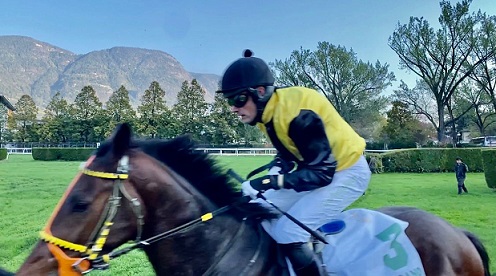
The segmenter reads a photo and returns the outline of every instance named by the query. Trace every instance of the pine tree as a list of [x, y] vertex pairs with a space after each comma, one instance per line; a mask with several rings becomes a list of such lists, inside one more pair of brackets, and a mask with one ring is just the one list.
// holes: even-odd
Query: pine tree
[[36, 117], [38, 112], [38, 109], [32, 98], [28, 95], [23, 95], [15, 105], [16, 111], [13, 115], [12, 121], [10, 122], [10, 126], [15, 129], [14, 140], [21, 142], [28, 142], [37, 141], [38, 139], [36, 131], [37, 127]]
[[173, 107], [172, 112], [177, 121], [181, 126], [181, 134], [189, 134], [198, 141], [205, 141], [206, 127], [207, 120], [205, 120], [208, 109], [208, 105], [205, 100], [205, 91], [199, 84], [196, 79], [193, 79], [189, 85], [187, 81], [182, 82], [181, 90], [177, 96], [177, 102]]
[[207, 131], [209, 138], [209, 143], [216, 145], [224, 145], [232, 143], [240, 139], [236, 130], [243, 124], [231, 110], [231, 108], [228, 104], [226, 99], [220, 94], [216, 94], [213, 102], [210, 109], [211, 111], [207, 119], [208, 122], [207, 127]]
[[39, 132], [42, 140], [50, 142], [58, 143], [63, 142], [69, 142], [71, 136], [74, 131], [71, 127], [75, 125], [74, 124], [70, 117], [70, 107], [66, 100], [61, 97], [60, 92], [57, 92], [52, 98], [47, 106], [45, 110], [45, 114], [42, 119], [43, 123]]
[[76, 122], [75, 128], [76, 130], [76, 138], [81, 142], [96, 142], [102, 140], [101, 134], [99, 134], [98, 128], [105, 123], [102, 119], [102, 104], [96, 95], [96, 93], [92, 86], [85, 86], [76, 97], [73, 106], [73, 118]]
[[107, 102], [105, 111], [109, 119], [108, 123], [105, 126], [105, 136], [109, 136], [117, 124], [126, 122], [134, 126], [136, 118], [136, 111], [132, 107], [130, 103], [129, 94], [128, 90], [122, 85], [118, 90], [114, 91]]
[[138, 107], [138, 112], [140, 116], [138, 120], [138, 133], [144, 136], [153, 138], [158, 137], [158, 131], [161, 127], [164, 121], [164, 116], [168, 115], [168, 109], [166, 105], [165, 96], [165, 91], [161, 88], [159, 82], [153, 81], [148, 89], [144, 93], [141, 99], [141, 103]]

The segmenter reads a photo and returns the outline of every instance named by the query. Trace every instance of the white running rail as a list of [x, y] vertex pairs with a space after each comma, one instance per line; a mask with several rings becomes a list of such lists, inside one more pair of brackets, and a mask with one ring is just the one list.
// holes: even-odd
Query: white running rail
[[198, 148], [197, 150], [203, 151], [203, 152], [215, 155], [233, 155], [237, 156], [244, 155], [274, 155], [278, 152], [273, 148]]

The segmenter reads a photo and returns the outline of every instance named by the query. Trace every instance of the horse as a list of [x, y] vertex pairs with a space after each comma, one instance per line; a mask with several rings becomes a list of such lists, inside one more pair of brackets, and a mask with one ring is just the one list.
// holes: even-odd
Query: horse
[[[107, 269], [110, 260], [135, 249], [143, 249], [157, 275], [289, 275], [288, 267], [279, 256], [277, 244], [262, 230], [258, 220], [275, 218], [273, 211], [247, 201], [214, 157], [195, 149], [196, 145], [190, 138], [183, 136], [170, 140], [150, 140], [146, 141], [134, 139], [129, 125], [123, 124], [118, 126], [110, 138], [97, 149], [68, 187], [40, 235], [40, 239], [15, 275], [80, 275], [95, 269]], [[460, 275], [489, 276], [489, 257], [482, 243], [474, 234], [458, 229], [440, 217], [412, 207], [384, 207], [378, 211], [409, 223], [406, 233], [419, 253], [426, 275]], [[130, 241], [132, 245], [123, 248], [119, 246]]]

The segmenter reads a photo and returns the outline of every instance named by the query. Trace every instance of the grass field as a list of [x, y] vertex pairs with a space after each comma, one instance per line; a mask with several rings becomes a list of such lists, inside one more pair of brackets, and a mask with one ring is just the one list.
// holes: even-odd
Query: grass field
[[[38, 233], [42, 228], [67, 186], [78, 170], [79, 162], [48, 162], [34, 161], [31, 156], [11, 155], [8, 160], [0, 161], [0, 266], [11, 271], [16, 271], [27, 256], [38, 238]], [[393, 205], [415, 206], [441, 216], [455, 225], [473, 232], [480, 237], [494, 260], [491, 265], [491, 271], [496, 272], [496, 232], [494, 228], [496, 220], [496, 193], [486, 187], [483, 173], [468, 173], [466, 184], [470, 194], [456, 195], [456, 182], [453, 174], [374, 174], [368, 192], [351, 207], [372, 208]], [[112, 261], [110, 271], [95, 272], [91, 275], [154, 275], [144, 253], [133, 252]], [[233, 169], [242, 175], [246, 175], [251, 170], [269, 161], [272, 157], [229, 157], [223, 156], [218, 158], [222, 164]]]

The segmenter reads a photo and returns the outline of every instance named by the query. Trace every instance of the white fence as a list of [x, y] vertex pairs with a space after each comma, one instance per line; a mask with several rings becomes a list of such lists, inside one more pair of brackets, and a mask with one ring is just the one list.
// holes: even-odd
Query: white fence
[[[211, 154], [216, 155], [232, 155], [237, 156], [250, 155], [254, 156], [255, 155], [275, 155], [277, 152], [275, 148], [198, 148], [198, 150]], [[7, 154], [32, 154], [32, 148], [7, 148]], [[365, 152], [370, 152], [381, 153], [390, 151], [392, 150], [365, 150]]]
[[216, 155], [234, 155], [238, 156], [243, 155], [274, 155], [278, 152], [273, 148], [198, 148], [198, 150], [211, 154]]

